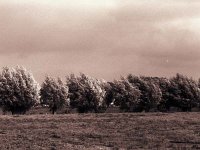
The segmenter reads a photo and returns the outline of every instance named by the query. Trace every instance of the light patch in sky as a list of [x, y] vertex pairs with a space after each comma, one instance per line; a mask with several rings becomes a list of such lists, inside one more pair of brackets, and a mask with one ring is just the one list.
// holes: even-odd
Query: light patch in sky
[[99, 8], [100, 10], [103, 6], [103, 8], [111, 8], [116, 7], [116, 5], [118, 1], [116, 0], [19, 0], [8, 0], [4, 3], [26, 4], [28, 4], [47, 5], [55, 7], [59, 6], [64, 7], [71, 7], [81, 9], [79, 8], [97, 9]]
[[197, 33], [200, 34], [200, 18], [195, 16], [196, 17], [184, 18], [176, 19], [160, 24], [160, 27], [169, 28], [174, 27], [172, 28], [176, 28], [180, 30], [182, 29], [183, 30], [189, 30], [195, 32], [193, 33]]

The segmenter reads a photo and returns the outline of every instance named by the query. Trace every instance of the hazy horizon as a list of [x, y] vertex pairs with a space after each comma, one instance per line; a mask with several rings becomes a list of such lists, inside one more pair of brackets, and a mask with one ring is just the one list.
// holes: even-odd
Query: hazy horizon
[[13, 67], [17, 65], [22, 65], [32, 72], [37, 80], [41, 82], [47, 74], [53, 76], [58, 76], [63, 77], [71, 73], [77, 74], [82, 72], [98, 78], [103, 78], [107, 80], [111, 80], [130, 73], [137, 75], [162, 76], [168, 77], [177, 73], [181, 73], [196, 78], [200, 78], [200, 8], [200, 1], [194, 0], [129, 0], [125, 1], [119, 0], [56, 0], [2, 0], [0, 3], [0, 67], [7, 66]]

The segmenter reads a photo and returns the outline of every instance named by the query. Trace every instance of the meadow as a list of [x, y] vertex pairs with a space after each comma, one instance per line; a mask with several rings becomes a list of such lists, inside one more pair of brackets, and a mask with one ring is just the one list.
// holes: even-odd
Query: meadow
[[48, 149], [52, 150], [77, 149], [97, 149], [101, 150], [118, 149], [200, 149], [200, 112], [178, 112], [176, 113], [108, 113], [96, 114], [92, 113], [84, 114], [55, 114], [57, 115], [45, 114], [19, 115], [0, 115], [0, 150], [9, 149], [24, 149], [43, 150]]

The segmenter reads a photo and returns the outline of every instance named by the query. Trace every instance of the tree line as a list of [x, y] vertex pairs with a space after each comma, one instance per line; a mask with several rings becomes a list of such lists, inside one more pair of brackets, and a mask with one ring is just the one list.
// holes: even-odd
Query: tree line
[[76, 110], [80, 113], [94, 112], [95, 113], [103, 113], [110, 107], [117, 107], [124, 112], [143, 112], [156, 111], [165, 112], [169, 111], [171, 107], [175, 107], [182, 111], [190, 111], [194, 108], [200, 108], [200, 82], [186, 76], [178, 74], [171, 78], [157, 77], [137, 76], [130, 74], [120, 79], [109, 82], [102, 79], [97, 79], [81, 73], [77, 75], [72, 74], [66, 77], [65, 82], [59, 78], [54, 78], [47, 76], [41, 86], [37, 83], [32, 74], [23, 67], [18, 67], [12, 68], [4, 67], [0, 74], [0, 105], [4, 113], [9, 111], [13, 114], [24, 114], [31, 108], [39, 105], [47, 107], [54, 114], [60, 109], [69, 107]]

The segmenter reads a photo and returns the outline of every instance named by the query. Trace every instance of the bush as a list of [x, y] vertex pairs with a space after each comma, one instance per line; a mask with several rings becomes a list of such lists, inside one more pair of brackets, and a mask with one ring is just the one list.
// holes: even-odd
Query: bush
[[43, 105], [47, 105], [52, 113], [53, 114], [58, 110], [69, 104], [68, 95], [68, 88], [63, 83], [61, 79], [59, 77], [56, 82], [56, 80], [50, 77], [46, 77], [46, 78], [41, 87], [40, 93], [41, 95], [41, 104]]
[[37, 83], [34, 79], [31, 73], [27, 72], [25, 68], [21, 67], [11, 68], [5, 67], [2, 72], [0, 76], [0, 101], [2, 108], [4, 112], [9, 111], [11, 111], [13, 115], [14, 114], [24, 114], [33, 106], [37, 103], [39, 102], [39, 87]]

